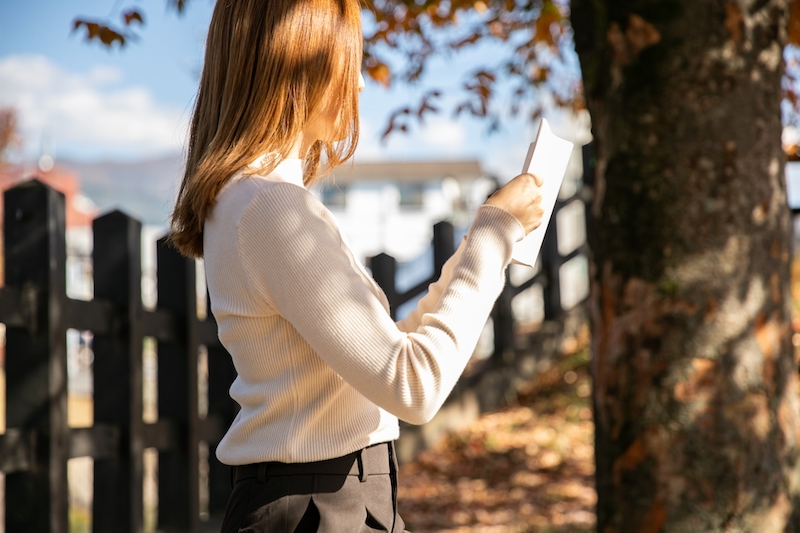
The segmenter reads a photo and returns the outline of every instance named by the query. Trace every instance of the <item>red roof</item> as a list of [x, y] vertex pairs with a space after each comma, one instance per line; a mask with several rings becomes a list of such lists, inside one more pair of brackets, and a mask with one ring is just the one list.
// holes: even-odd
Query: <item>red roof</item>
[[[90, 226], [97, 213], [96, 209], [87, 210], [84, 202], [76, 201], [80, 194], [80, 178], [72, 172], [57, 166], [50, 171], [44, 172], [38, 169], [32, 172], [22, 166], [5, 165], [0, 167], [0, 191], [4, 191], [25, 180], [35, 178], [65, 195], [66, 199], [66, 227], [86, 227]], [[0, 213], [2, 213], [2, 198], [0, 194]], [[2, 217], [0, 217], [0, 228], [2, 225]]]

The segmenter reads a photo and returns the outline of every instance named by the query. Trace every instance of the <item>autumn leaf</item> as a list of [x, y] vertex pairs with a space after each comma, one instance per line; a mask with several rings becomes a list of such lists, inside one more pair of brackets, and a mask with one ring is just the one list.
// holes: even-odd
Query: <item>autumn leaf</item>
[[82, 27], [86, 29], [85, 39], [88, 41], [98, 40], [103, 44], [109, 47], [118, 42], [122, 48], [126, 43], [126, 36], [119, 31], [114, 29], [107, 25], [102, 23], [80, 19], [76, 19], [73, 23], [73, 31], [77, 31]]
[[391, 84], [391, 72], [389, 66], [382, 62], [375, 61], [374, 65], [367, 65], [366, 70], [368, 75], [375, 81], [387, 89]]
[[559, 25], [563, 18], [561, 11], [550, 1], [545, 1], [542, 6], [541, 13], [537, 19], [535, 25], [536, 30], [534, 38], [534, 42], [542, 42], [547, 44], [552, 47], [556, 47], [553, 31], [559, 31]]
[[122, 15], [124, 22], [126, 26], [130, 25], [133, 22], [137, 22], [140, 24], [144, 24], [143, 18], [140, 12], [136, 10], [131, 10], [126, 12]]
[[535, 83], [543, 83], [547, 81], [550, 71], [547, 67], [533, 67], [531, 74], [531, 80]]

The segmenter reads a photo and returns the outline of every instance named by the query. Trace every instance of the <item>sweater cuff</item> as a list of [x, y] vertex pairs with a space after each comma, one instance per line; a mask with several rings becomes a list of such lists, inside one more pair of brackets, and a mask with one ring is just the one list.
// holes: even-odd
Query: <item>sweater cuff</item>
[[487, 240], [498, 249], [500, 255], [509, 261], [513, 250], [514, 243], [524, 238], [525, 234], [524, 228], [515, 216], [499, 207], [491, 205], [482, 205], [478, 210], [467, 236], [467, 241], [480, 241]]

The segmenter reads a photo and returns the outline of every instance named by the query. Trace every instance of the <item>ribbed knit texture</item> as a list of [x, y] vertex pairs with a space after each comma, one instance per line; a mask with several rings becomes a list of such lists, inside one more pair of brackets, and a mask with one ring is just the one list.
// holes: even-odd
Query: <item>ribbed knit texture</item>
[[268, 176], [235, 177], [224, 187], [204, 228], [204, 257], [212, 311], [218, 323], [220, 341], [230, 353], [238, 374], [229, 392], [242, 408], [216, 450], [221, 462], [232, 465], [269, 461], [308, 462], [341, 456], [374, 443], [392, 440], [398, 437], [398, 417], [416, 425], [430, 420], [441, 406], [468, 362], [494, 302], [502, 289], [513, 245], [525, 235], [521, 224], [510, 213], [493, 206], [481, 206], [464, 241], [416, 309], [406, 319], [396, 323], [390, 317], [386, 297], [349, 250], [331, 213], [302, 185], [302, 162], [288, 159]]

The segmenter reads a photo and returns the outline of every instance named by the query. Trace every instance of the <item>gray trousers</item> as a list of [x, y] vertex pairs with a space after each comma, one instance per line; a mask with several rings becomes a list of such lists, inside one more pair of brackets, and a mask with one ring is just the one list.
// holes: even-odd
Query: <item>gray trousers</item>
[[228, 503], [221, 533], [360, 533], [375, 532], [402, 533], [405, 526], [397, 511], [397, 466], [394, 443], [380, 443], [339, 458], [309, 463], [263, 463], [233, 467], [233, 490]]

